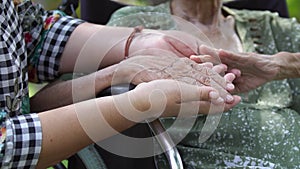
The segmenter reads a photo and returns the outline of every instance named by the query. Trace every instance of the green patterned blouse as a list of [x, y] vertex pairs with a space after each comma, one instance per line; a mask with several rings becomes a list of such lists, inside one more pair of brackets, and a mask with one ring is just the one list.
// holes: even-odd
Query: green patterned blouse
[[[281, 81], [274, 81], [256, 89], [243, 96], [243, 101], [237, 106], [230, 111], [223, 113], [219, 125], [213, 134], [203, 143], [199, 142], [199, 138], [203, 125], [206, 120], [207, 116], [199, 116], [192, 128], [184, 139], [177, 145], [184, 163], [185, 169], [213, 168], [300, 168], [300, 116], [298, 112], [300, 112], [300, 79], [288, 79]], [[237, 33], [241, 40], [244, 52], [256, 52], [264, 54], [273, 54], [281, 51], [300, 52], [300, 26], [295, 19], [284, 19], [279, 17], [277, 13], [272, 13], [265, 11], [234, 10], [223, 7], [223, 12], [235, 18], [235, 25]], [[132, 26], [143, 25], [147, 28], [158, 29], [177, 29], [177, 25], [172, 19], [168, 2], [154, 7], [125, 7], [114, 13], [108, 25], [115, 26]], [[184, 129], [179, 127], [173, 127], [170, 131], [174, 140], [181, 135]], [[161, 168], [165, 169], [167, 165], [166, 161], [162, 156], [158, 156], [156, 161]], [[167, 128], [171, 126], [175, 119], [161, 119]]]

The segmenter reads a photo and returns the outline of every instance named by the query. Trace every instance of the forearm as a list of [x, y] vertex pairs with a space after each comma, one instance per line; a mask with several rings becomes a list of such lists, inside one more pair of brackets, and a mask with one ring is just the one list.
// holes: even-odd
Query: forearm
[[30, 102], [31, 112], [38, 112], [48, 110], [59, 107], [65, 106], [73, 103], [74, 102], [78, 102], [89, 99], [94, 98], [97, 93], [110, 86], [114, 72], [116, 68], [116, 65], [115, 65], [102, 69], [94, 73], [72, 80], [64, 81], [60, 80], [41, 90], [32, 97], [31, 96]]
[[[104, 98], [100, 98], [96, 100], [91, 100], [57, 109], [45, 112], [39, 114], [42, 126], [43, 137], [42, 144], [42, 149], [39, 160], [38, 167], [36, 168], [45, 168], [65, 159], [91, 143], [102, 140], [116, 134], [116, 131], [122, 131], [136, 124], [132, 122], [120, 115], [114, 104], [113, 97], [106, 97]], [[112, 130], [113, 127], [116, 130]]]
[[276, 62], [279, 67], [279, 72], [276, 77], [275, 80], [281, 80], [287, 78], [299, 78], [300, 76], [300, 53], [295, 53], [281, 52], [275, 55], [274, 56]]
[[110, 65], [118, 63], [124, 59], [124, 55], [125, 45], [127, 39], [133, 30], [133, 28], [110, 27], [106, 26], [97, 25], [89, 23], [83, 23], [76, 28], [72, 34], [66, 45], [61, 58], [59, 72], [60, 74], [67, 73], [75, 71], [86, 72], [94, 72], [99, 69]]

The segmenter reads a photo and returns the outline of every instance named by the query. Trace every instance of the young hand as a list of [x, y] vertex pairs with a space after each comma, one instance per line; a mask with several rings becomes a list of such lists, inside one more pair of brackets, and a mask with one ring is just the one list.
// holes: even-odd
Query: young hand
[[161, 56], [160, 50], [161, 51], [163, 51], [168, 52], [174, 56], [179, 57], [189, 57], [198, 53], [199, 51], [199, 46], [206, 43], [195, 37], [187, 33], [181, 31], [177, 31], [171, 30], [165, 31], [143, 30], [141, 33], [135, 36], [129, 48], [129, 56], [133, 56], [138, 55], [135, 53], [139, 53], [143, 52], [148, 51], [147, 54], [156, 55]]
[[[211, 87], [207, 86], [203, 86], [191, 85], [186, 83], [168, 79], [164, 79], [162, 80], [156, 80], [138, 85], [135, 89], [128, 92], [119, 96], [117, 101], [122, 102], [122, 104], [117, 104], [120, 111], [127, 114], [122, 114], [131, 120], [138, 122], [150, 118], [164, 117], [177, 116], [190, 116], [197, 115], [198, 113], [202, 114], [215, 113], [222, 113], [213, 111], [216, 110], [220, 110], [224, 111], [228, 110], [237, 104], [240, 100], [239, 96], [234, 96], [234, 102], [227, 104], [224, 103], [224, 99], [222, 98], [217, 90]], [[214, 106], [214, 109], [209, 109]]]

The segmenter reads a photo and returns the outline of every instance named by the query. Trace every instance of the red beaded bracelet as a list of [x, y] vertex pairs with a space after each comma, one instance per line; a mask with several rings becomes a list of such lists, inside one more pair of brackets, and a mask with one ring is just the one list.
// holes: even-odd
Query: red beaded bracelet
[[143, 29], [143, 26], [138, 26], [136, 27], [135, 27], [133, 31], [129, 36], [127, 39], [125, 46], [125, 58], [123, 59], [127, 59], [129, 55], [129, 48], [132, 41], [136, 34], [136, 33], [140, 33]]

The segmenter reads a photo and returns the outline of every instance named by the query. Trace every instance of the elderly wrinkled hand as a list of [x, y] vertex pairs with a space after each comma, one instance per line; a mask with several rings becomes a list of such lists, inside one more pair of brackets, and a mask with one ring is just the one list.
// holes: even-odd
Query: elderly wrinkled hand
[[[231, 73], [227, 74], [223, 77], [219, 75], [219, 73], [213, 70], [212, 64], [205, 63], [203, 64], [199, 64], [187, 58], [183, 58], [168, 56], [160, 56], [143, 55], [139, 56], [135, 56], [125, 60], [119, 64], [115, 72], [113, 80], [113, 84], [126, 83], [141, 84], [139, 83], [148, 82], [158, 79], [172, 79], [194, 85], [203, 86], [207, 86], [215, 88], [219, 92], [221, 97], [229, 104], [236, 103], [235, 98], [228, 92], [234, 89], [232, 82], [235, 76]], [[226, 69], [225, 65], [222, 69]]]
[[269, 81], [274, 80], [279, 72], [279, 68], [274, 58], [270, 55], [265, 55], [253, 53], [236, 53], [223, 50], [219, 50], [215, 49], [205, 46], [201, 46], [201, 55], [197, 56], [193, 56], [191, 59], [203, 62], [208, 62], [206, 61], [214, 62], [216, 57], [211, 55], [211, 53], [217, 53], [218, 56], [223, 64], [226, 64], [228, 67], [228, 73], [233, 73], [237, 77], [233, 81], [235, 88], [234, 93], [240, 93], [247, 92], [256, 88], [264, 84]]

